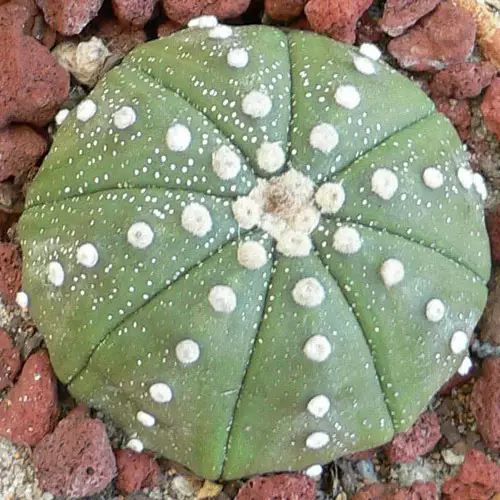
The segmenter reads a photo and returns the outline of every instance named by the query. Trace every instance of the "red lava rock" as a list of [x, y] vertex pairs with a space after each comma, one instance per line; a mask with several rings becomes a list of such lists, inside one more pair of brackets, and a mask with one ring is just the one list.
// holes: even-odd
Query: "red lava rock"
[[154, 486], [159, 478], [160, 468], [152, 453], [143, 452], [139, 453], [129, 449], [121, 449], [115, 451], [117, 470], [117, 478], [116, 485], [119, 490], [124, 493], [132, 493], [141, 489]]
[[173, 33], [182, 29], [182, 25], [170, 20], [167, 20], [167, 21], [158, 25], [157, 30], [157, 36], [159, 37], [163, 37], [171, 35]]
[[19, 349], [14, 347], [12, 340], [6, 331], [0, 328], [0, 391], [10, 386], [17, 375], [21, 367], [21, 358]]
[[405, 487], [401, 487], [393, 483], [386, 484], [382, 483], [374, 483], [363, 487], [353, 496], [352, 500], [438, 500], [436, 484], [429, 482], [415, 481], [410, 488]]
[[388, 458], [391, 463], [396, 463], [411, 462], [418, 456], [423, 455], [431, 451], [440, 439], [441, 436], [437, 414], [433, 412], [426, 412], [421, 414], [416, 423], [406, 432], [396, 434], [391, 443], [387, 444], [384, 448]]
[[482, 366], [483, 370], [482, 376], [474, 385], [471, 397], [471, 409], [476, 419], [481, 436], [487, 447], [495, 451], [500, 451], [500, 358], [489, 358], [484, 361]]
[[55, 30], [65, 35], [72, 35], [79, 34], [92, 19], [96, 17], [103, 3], [103, 0], [36, 0], [38, 5], [43, 11], [46, 22]]
[[500, 138], [500, 77], [495, 77], [485, 94], [482, 102], [480, 108], [484, 118], [485, 123], [489, 130], [496, 135], [497, 138]]
[[57, 382], [51, 366], [47, 352], [43, 350], [30, 356], [25, 363], [17, 382], [0, 403], [0, 436], [5, 437], [15, 443], [33, 446], [40, 442], [44, 436], [53, 430], [59, 415], [57, 387]]
[[136, 28], [143, 28], [151, 19], [160, 0], [113, 0], [112, 3], [114, 13], [120, 22], [126, 25], [130, 25]]
[[274, 20], [286, 22], [298, 17], [302, 14], [304, 7], [308, 0], [265, 0], [265, 12]]
[[121, 25], [116, 19], [110, 18], [104, 18], [96, 23], [90, 33], [104, 40], [109, 51], [114, 54], [124, 55], [131, 51], [136, 46], [147, 41], [147, 35], [143, 29], [135, 29]]
[[400, 36], [407, 28], [413, 25], [424, 16], [434, 10], [441, 0], [387, 0], [380, 23], [381, 29], [392, 37]]
[[215, 15], [219, 20], [236, 18], [247, 10], [251, 0], [162, 0], [165, 13], [170, 19], [182, 25], [187, 24], [190, 19], [203, 15]]
[[10, 28], [19, 31], [25, 30], [26, 35], [29, 31], [31, 18], [36, 15], [37, 11], [36, 5], [30, 0], [12, 0], [2, 5], [0, 2], [0, 28], [5, 29]]
[[9, 304], [14, 304], [17, 292], [20, 290], [21, 286], [22, 261], [19, 249], [16, 245], [8, 243], [0, 243], [0, 298]]
[[290, 28], [295, 29], [307, 31], [314, 31], [307, 18], [304, 14], [290, 24]]
[[433, 71], [441, 69], [450, 64], [462, 62], [471, 54], [474, 47], [476, 32], [476, 24], [470, 13], [455, 5], [450, 0], [440, 4], [433, 13], [423, 18], [405, 34], [392, 40], [388, 45], [388, 50], [401, 67], [415, 71]]
[[472, 119], [471, 109], [468, 100], [457, 100], [444, 97], [434, 97], [433, 99], [436, 105], [437, 110], [445, 115], [454, 125], [462, 140], [466, 140], [469, 136], [469, 131]]
[[496, 73], [495, 67], [490, 62], [466, 62], [452, 65], [437, 73], [430, 82], [429, 87], [433, 95], [438, 96], [451, 97], [455, 99], [462, 99], [476, 97], [482, 92], [483, 88], [487, 87], [491, 82]]
[[356, 40], [357, 44], [360, 45], [363, 43], [376, 43], [380, 41], [383, 37], [383, 33], [377, 21], [366, 11], [361, 17], [357, 23]]
[[308, 20], [313, 28], [316, 32], [325, 34], [339, 41], [350, 43], [354, 43], [356, 36], [355, 34], [356, 24], [361, 15], [369, 8], [374, 0], [354, 0], [347, 2], [344, 0], [309, 0], [304, 10]]
[[[488, 295], [487, 304], [480, 323], [480, 336], [481, 340], [500, 346], [500, 269], [496, 269], [494, 277], [492, 281], [493, 286]], [[498, 205], [494, 211], [488, 213], [486, 220], [494, 260], [496, 260], [495, 254], [498, 252], [500, 257], [500, 205]]]
[[86, 411], [84, 407], [78, 406], [67, 417], [60, 421], [53, 433], [46, 436], [35, 448], [33, 458], [37, 470], [40, 486], [45, 490], [55, 495], [66, 497], [81, 497], [98, 493], [106, 487], [116, 474], [116, 461], [103, 423], [99, 420], [86, 417]]
[[304, 500], [314, 500], [316, 495], [316, 484], [313, 479], [302, 474], [285, 473], [287, 474], [278, 474], [267, 476], [262, 476], [251, 479], [240, 489], [235, 500], [258, 500], [262, 499], [285, 500], [293, 500], [297, 499]]
[[500, 466], [495, 463], [491, 460], [483, 453], [474, 449], [467, 453], [465, 460], [459, 472], [456, 476], [446, 479], [443, 486], [442, 491], [446, 500], [491, 500], [496, 493], [500, 492]]
[[47, 151], [48, 147], [46, 140], [31, 128], [27, 126], [20, 125], [18, 126], [11, 126], [0, 130], [0, 183], [10, 177], [18, 178], [33, 168], [44, 153]]
[[[494, 210], [489, 212], [486, 217], [486, 223], [489, 235], [490, 241], [491, 250], [492, 258], [495, 263], [500, 263], [500, 205]], [[496, 344], [500, 344], [500, 323], [499, 325], [498, 332]], [[498, 301], [499, 305], [498, 313], [500, 314], [500, 296]]]

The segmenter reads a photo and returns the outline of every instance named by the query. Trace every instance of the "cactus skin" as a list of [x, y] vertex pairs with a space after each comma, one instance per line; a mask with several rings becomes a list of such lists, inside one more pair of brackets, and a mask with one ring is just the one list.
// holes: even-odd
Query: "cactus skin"
[[[65, 120], [29, 194], [19, 228], [24, 255], [23, 288], [30, 300], [29, 310], [46, 339], [56, 373], [76, 398], [107, 411], [139, 443], [209, 479], [231, 479], [269, 471], [297, 470], [390, 441], [393, 434], [409, 428], [441, 385], [455, 372], [465, 357], [466, 344], [485, 306], [490, 260], [478, 179], [471, 176], [461, 144], [452, 126], [413, 83], [382, 62], [359, 58], [358, 49], [309, 33], [258, 26], [219, 28], [194, 27], [136, 48], [96, 86], [84, 103]], [[286, 240], [276, 225], [244, 228], [232, 203], [255, 192], [258, 178], [279, 180], [265, 207], [283, 208], [280, 218], [318, 213], [311, 200], [298, 202], [312, 180], [316, 194], [325, 182], [341, 183], [346, 199], [334, 213], [323, 213], [310, 238], [301, 230], [301, 242]], [[240, 171], [226, 180], [215, 172], [213, 154], [225, 145], [231, 148]], [[209, 209], [210, 225], [199, 210], [194, 222], [184, 222], [185, 209], [197, 203]], [[273, 106], [267, 110], [262, 96], [246, 108], [242, 101], [255, 89], [268, 95]], [[331, 128], [313, 140], [311, 130], [320, 123], [334, 125], [339, 140], [335, 147]], [[130, 226], [145, 221], [153, 231], [134, 238], [127, 239]], [[210, 299], [214, 286], [231, 286], [218, 294], [223, 300], [216, 311]], [[188, 139], [184, 130], [168, 142], [168, 130], [177, 122], [191, 131]], [[237, 252], [248, 241], [260, 242], [244, 258]], [[359, 105], [351, 87], [343, 96], [336, 93], [340, 85], [353, 85], [360, 97]], [[383, 169], [393, 172], [384, 182], [372, 184]], [[296, 288], [305, 277], [317, 279], [310, 287]], [[297, 173], [288, 184], [280, 184], [286, 171]], [[262, 143], [278, 144], [259, 157]], [[286, 150], [287, 164], [280, 169], [280, 149]], [[436, 309], [428, 310], [430, 299], [440, 299]], [[180, 354], [179, 342], [193, 340]], [[77, 253], [88, 242], [95, 250]], [[313, 248], [301, 257], [302, 246]]]

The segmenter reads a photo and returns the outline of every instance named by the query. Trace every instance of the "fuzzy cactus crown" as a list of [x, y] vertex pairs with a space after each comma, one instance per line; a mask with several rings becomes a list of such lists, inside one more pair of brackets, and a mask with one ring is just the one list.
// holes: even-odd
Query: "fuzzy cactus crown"
[[107, 411], [128, 433], [133, 450], [147, 448], [180, 463], [207, 478], [237, 478], [256, 473], [303, 468], [325, 463], [344, 454], [380, 445], [410, 427], [438, 389], [457, 369], [468, 370], [467, 345], [485, 304], [490, 259], [481, 198], [485, 196], [484, 179], [471, 171], [455, 130], [420, 89], [381, 60], [376, 46], [351, 47], [318, 35], [263, 26], [230, 27], [204, 16], [179, 33], [137, 47], [101, 80], [89, 96], [70, 112], [58, 129], [53, 146], [31, 188], [20, 226], [24, 258], [23, 292], [31, 314], [44, 335], [56, 373], [76, 398]]

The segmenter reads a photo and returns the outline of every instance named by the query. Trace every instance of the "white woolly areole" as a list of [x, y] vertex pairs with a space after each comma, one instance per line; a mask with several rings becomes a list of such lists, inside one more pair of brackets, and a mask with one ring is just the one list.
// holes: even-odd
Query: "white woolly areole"
[[49, 282], [58, 287], [62, 285], [64, 281], [65, 275], [64, 269], [60, 263], [55, 261], [49, 263], [47, 268], [48, 278]]
[[312, 465], [306, 469], [305, 468], [304, 474], [313, 479], [318, 480], [319, 480], [323, 472], [323, 467], [319, 464], [315, 464], [313, 465]]
[[243, 266], [248, 269], [255, 270], [260, 268], [266, 264], [267, 260], [267, 254], [266, 250], [262, 244], [256, 241], [249, 240], [239, 245], [237, 252], [237, 258], [239, 263]]
[[69, 114], [70, 111], [68, 109], [64, 108], [60, 110], [59, 110], [55, 116], [55, 122], [57, 126], [60, 126], [62, 124]]
[[315, 278], [309, 277], [301, 279], [297, 282], [293, 289], [292, 294], [294, 300], [298, 305], [306, 307], [317, 307], [322, 303], [325, 297], [325, 291], [323, 285]]
[[288, 230], [278, 236], [277, 244], [276, 248], [279, 252], [288, 257], [304, 257], [308, 255], [312, 249], [312, 242], [308, 235], [298, 231]]
[[361, 73], [365, 75], [372, 75], [376, 73], [376, 69], [374, 64], [372, 60], [368, 58], [363, 56], [355, 55], [353, 58], [353, 62], [356, 69]]
[[237, 176], [241, 169], [241, 160], [237, 153], [232, 150], [229, 146], [223, 144], [212, 156], [212, 168], [218, 177], [224, 180], [228, 180]]
[[486, 186], [485, 181], [482, 175], [476, 172], [473, 175], [473, 180], [474, 188], [484, 202], [487, 198], [488, 194]]
[[470, 189], [473, 184], [473, 174], [472, 170], [469, 169], [464, 167], [460, 167], [457, 172], [457, 176], [462, 186], [466, 189]]
[[381, 52], [379, 48], [375, 45], [371, 43], [362, 43], [359, 49], [359, 53], [364, 56], [367, 57], [372, 60], [375, 61], [379, 60], [381, 56]]
[[188, 23], [188, 27], [209, 28], [213, 28], [218, 25], [218, 21], [216, 17], [212, 15], [204, 15], [191, 19]]
[[361, 98], [359, 93], [357, 89], [352, 85], [342, 85], [337, 88], [335, 95], [335, 99], [338, 105], [351, 110], [355, 108], [360, 104]]
[[392, 171], [385, 168], [379, 168], [373, 173], [371, 181], [372, 191], [376, 194], [381, 198], [387, 201], [393, 197], [397, 190], [398, 186], [398, 178]]
[[394, 286], [401, 282], [404, 278], [405, 274], [404, 266], [402, 262], [397, 259], [392, 258], [385, 260], [380, 269], [380, 274], [385, 285], [389, 288]]
[[445, 306], [443, 302], [439, 299], [434, 298], [429, 301], [426, 305], [426, 316], [429, 321], [434, 322], [438, 322], [442, 320], [444, 316], [445, 312]]
[[361, 249], [362, 245], [362, 239], [360, 233], [354, 228], [345, 226], [341, 226], [335, 233], [333, 237], [333, 248], [340, 253], [348, 255], [357, 253]]
[[90, 99], [85, 99], [78, 104], [76, 111], [76, 118], [82, 122], [86, 122], [92, 118], [96, 114], [97, 108], [95, 102]]
[[86, 243], [82, 245], [77, 249], [76, 256], [77, 262], [85, 267], [90, 268], [94, 267], [97, 263], [99, 259], [99, 255], [97, 249], [92, 243]]
[[212, 219], [209, 211], [205, 206], [195, 202], [194, 202], [187, 205], [183, 210], [181, 217], [181, 224], [184, 229], [190, 233], [198, 237], [204, 237], [212, 228]]
[[328, 182], [319, 187], [315, 195], [315, 200], [322, 213], [331, 214], [337, 213], [342, 207], [345, 201], [345, 193], [344, 189], [340, 183]]
[[191, 132], [186, 126], [179, 123], [176, 123], [168, 128], [166, 136], [166, 142], [167, 146], [171, 151], [176, 152], [182, 152], [188, 149], [190, 145], [191, 141]]
[[171, 388], [165, 383], [156, 383], [150, 386], [149, 391], [150, 396], [155, 402], [160, 403], [166, 403], [172, 401], [173, 394]]
[[135, 123], [136, 119], [136, 112], [132, 107], [128, 106], [124, 106], [119, 109], [113, 114], [113, 122], [116, 127], [121, 130], [125, 129], [129, 127]]
[[230, 67], [241, 69], [247, 66], [249, 61], [249, 55], [247, 50], [243, 48], [233, 48], [228, 51], [227, 57], [227, 62]]
[[310, 449], [319, 449], [324, 447], [328, 444], [330, 440], [329, 435], [324, 432], [318, 431], [312, 433], [307, 437], [306, 442], [306, 447]]
[[126, 447], [138, 453], [140, 453], [144, 450], [144, 446], [141, 440], [140, 440], [136, 438], [132, 438], [127, 442]]
[[248, 115], [254, 118], [263, 118], [269, 114], [272, 108], [272, 102], [268, 95], [256, 90], [252, 90], [243, 98], [242, 105], [243, 112]]
[[136, 417], [137, 421], [146, 427], [152, 427], [155, 425], [156, 421], [155, 417], [152, 415], [148, 413], [141, 410], [137, 412]]
[[330, 408], [330, 401], [328, 397], [324, 395], [317, 395], [310, 400], [307, 405], [307, 409], [310, 414], [319, 419], [324, 417], [328, 412]]
[[147, 223], [143, 222], [137, 222], [131, 225], [127, 233], [127, 240], [132, 246], [136, 248], [143, 249], [147, 248], [152, 242], [154, 238], [154, 233], [151, 227]]
[[16, 301], [17, 305], [23, 309], [27, 309], [29, 304], [29, 300], [28, 296], [25, 292], [21, 291], [16, 294]]
[[320, 212], [313, 207], [311, 206], [305, 208], [295, 215], [290, 223], [293, 230], [309, 234], [316, 228], [319, 223], [320, 219]]
[[226, 313], [230, 313], [234, 311], [236, 307], [237, 303], [236, 295], [234, 291], [230, 286], [222, 285], [216, 285], [210, 290], [208, 299], [213, 309], [217, 312]]
[[273, 173], [282, 168], [286, 159], [285, 153], [279, 143], [280, 142], [263, 142], [257, 150], [257, 163], [259, 167], [266, 172]]
[[186, 364], [190, 364], [195, 362], [199, 359], [200, 355], [200, 348], [198, 344], [194, 341], [190, 339], [185, 339], [177, 344], [175, 348], [176, 356], [181, 363]]
[[321, 335], [314, 335], [308, 339], [304, 346], [303, 351], [306, 357], [310, 360], [316, 362], [324, 362], [330, 355], [332, 351], [331, 345], [327, 338]]
[[458, 369], [458, 373], [463, 376], [467, 375], [472, 367], [472, 362], [470, 357], [469, 356], [465, 356], [463, 360]]
[[233, 214], [236, 220], [241, 227], [245, 229], [250, 229], [259, 223], [260, 218], [262, 213], [260, 206], [252, 199], [248, 197], [241, 197], [236, 200], [232, 205]]
[[230, 37], [233, 33], [233, 31], [231, 27], [227, 25], [218, 25], [214, 27], [209, 31], [209, 37], [213, 39], [226, 39]]
[[423, 174], [423, 178], [424, 184], [428, 187], [432, 189], [436, 189], [442, 186], [444, 182], [444, 177], [441, 171], [434, 167], [429, 167], [424, 170]]
[[339, 143], [339, 135], [336, 129], [333, 125], [326, 123], [321, 123], [313, 127], [311, 131], [309, 140], [311, 147], [322, 152], [322, 153], [327, 154], [331, 153]]
[[451, 338], [450, 345], [451, 351], [455, 354], [461, 353], [467, 349], [469, 342], [468, 336], [465, 332], [461, 331], [455, 331]]

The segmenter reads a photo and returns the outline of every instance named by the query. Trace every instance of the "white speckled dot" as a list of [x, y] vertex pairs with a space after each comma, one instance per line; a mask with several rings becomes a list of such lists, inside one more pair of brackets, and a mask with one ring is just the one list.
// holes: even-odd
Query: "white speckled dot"
[[351, 110], [355, 108], [360, 104], [361, 98], [358, 90], [352, 85], [342, 85], [337, 88], [335, 95], [335, 99], [338, 105], [347, 109]]
[[49, 282], [58, 287], [64, 283], [65, 275], [64, 269], [60, 263], [56, 261], [53, 261], [48, 264], [47, 273]]
[[461, 185], [466, 189], [470, 189], [472, 187], [473, 183], [473, 172], [469, 168], [461, 167], [460, 167], [457, 172], [457, 176]]
[[314, 335], [308, 339], [304, 346], [303, 351], [305, 355], [309, 360], [320, 363], [325, 361], [330, 355], [332, 351], [331, 345], [327, 338], [321, 335]]
[[97, 263], [99, 259], [98, 251], [94, 245], [90, 243], [86, 243], [82, 245], [77, 249], [76, 256], [77, 262], [85, 267], [90, 268], [94, 267]]
[[192, 28], [193, 27], [204, 28], [202, 29], [209, 28], [215, 28], [218, 24], [218, 20], [216, 16], [210, 15], [204, 15], [191, 19], [188, 23], [188, 27]]
[[60, 126], [65, 120], [68, 116], [70, 112], [68, 109], [64, 108], [60, 110], [59, 110], [55, 116], [55, 122], [57, 126]]
[[488, 194], [486, 186], [485, 181], [482, 175], [476, 172], [473, 175], [473, 184], [476, 191], [484, 202], [487, 198]]
[[155, 402], [160, 403], [166, 403], [172, 401], [173, 394], [171, 389], [168, 384], [159, 382], [154, 384], [150, 386], [149, 391], [150, 396]]
[[312, 148], [320, 151], [325, 154], [331, 153], [339, 143], [339, 137], [338, 133], [336, 129], [333, 125], [326, 123], [321, 123], [313, 127], [311, 131], [309, 141]]
[[136, 248], [143, 249], [147, 248], [152, 242], [154, 238], [154, 233], [151, 227], [147, 223], [143, 222], [137, 222], [131, 225], [127, 233], [127, 240], [132, 246]]
[[359, 49], [359, 53], [364, 56], [367, 57], [372, 60], [375, 61], [379, 60], [381, 56], [381, 50], [375, 45], [371, 43], [362, 43]]
[[434, 322], [438, 322], [442, 320], [444, 316], [445, 312], [445, 306], [443, 302], [439, 299], [434, 298], [428, 301], [426, 305], [426, 316], [429, 321]]
[[85, 99], [78, 104], [76, 111], [76, 118], [82, 122], [86, 122], [92, 118], [96, 114], [97, 110], [97, 106], [96, 106], [95, 102], [90, 99]]
[[310, 237], [305, 233], [298, 231], [288, 230], [279, 235], [277, 241], [277, 245], [276, 247], [277, 251], [288, 257], [306, 257], [312, 251], [312, 243]]
[[323, 286], [316, 278], [308, 277], [300, 280], [296, 283], [293, 289], [292, 294], [295, 303], [301, 306], [310, 308], [319, 306], [323, 301], [325, 297], [325, 291]]
[[398, 188], [398, 179], [396, 175], [391, 170], [384, 168], [379, 168], [374, 172], [372, 176], [371, 183], [372, 191], [381, 198], [385, 200], [389, 200], [393, 197], [396, 192]]
[[148, 413], [141, 410], [137, 412], [136, 417], [137, 421], [146, 427], [152, 427], [155, 425], [156, 421], [155, 417], [152, 415]]
[[424, 170], [423, 175], [423, 180], [425, 185], [431, 189], [436, 189], [442, 186], [444, 182], [444, 177], [440, 170], [434, 167], [429, 167]]
[[239, 69], [243, 68], [247, 66], [249, 61], [249, 55], [247, 50], [243, 48], [233, 48], [228, 51], [227, 57], [227, 62], [229, 66], [235, 68]]
[[178, 359], [181, 363], [186, 364], [190, 364], [195, 362], [199, 359], [200, 355], [200, 348], [198, 344], [194, 341], [190, 339], [185, 339], [177, 344], [175, 351]]
[[210, 29], [209, 33], [209, 37], [212, 39], [226, 39], [232, 36], [233, 32], [233, 31], [231, 27], [227, 25], [220, 24]]
[[23, 309], [27, 309], [29, 304], [29, 300], [28, 296], [25, 292], [21, 291], [16, 294], [16, 301], [17, 305]]
[[405, 274], [404, 266], [402, 262], [394, 258], [390, 258], [384, 261], [380, 269], [380, 274], [385, 285], [385, 286], [389, 288], [394, 286], [401, 282], [404, 278]]
[[263, 142], [257, 150], [257, 165], [263, 170], [268, 173], [273, 173], [282, 168], [286, 160], [285, 153], [279, 142]]
[[365, 75], [372, 75], [376, 73], [376, 69], [374, 64], [372, 60], [366, 57], [355, 55], [353, 58], [353, 62], [356, 69], [361, 73]]
[[144, 450], [144, 446], [141, 440], [140, 440], [136, 438], [132, 438], [127, 442], [126, 447], [138, 453], [140, 453]]
[[472, 367], [472, 362], [470, 357], [469, 356], [465, 356], [458, 369], [458, 373], [463, 376], [467, 375]]
[[183, 210], [181, 217], [181, 224], [184, 229], [190, 233], [198, 237], [205, 237], [211, 230], [213, 225], [210, 213], [204, 205], [195, 202], [187, 205]]
[[217, 312], [226, 313], [230, 313], [234, 311], [237, 305], [237, 299], [236, 295], [234, 291], [230, 286], [222, 285], [216, 285], [210, 290], [208, 299], [213, 309]]
[[330, 440], [329, 435], [324, 432], [318, 431], [319, 432], [314, 432], [309, 435], [306, 440], [306, 447], [310, 449], [319, 449], [324, 447], [328, 444]]
[[361, 249], [362, 245], [362, 239], [360, 233], [354, 228], [345, 226], [341, 226], [335, 233], [333, 237], [333, 248], [340, 253], [348, 255], [357, 253]]
[[238, 247], [237, 254], [237, 258], [239, 263], [243, 266], [248, 269], [255, 270], [260, 268], [266, 264], [267, 260], [267, 254], [266, 250], [263, 245], [256, 241], [249, 240], [244, 242]]
[[237, 153], [232, 150], [229, 146], [223, 144], [212, 156], [212, 168], [218, 177], [224, 180], [228, 180], [237, 176], [241, 169], [241, 160]]
[[455, 354], [461, 353], [467, 349], [469, 342], [468, 336], [465, 332], [461, 331], [455, 331], [451, 338], [450, 345], [451, 351]]
[[307, 405], [307, 409], [310, 414], [316, 418], [320, 419], [324, 417], [328, 412], [330, 408], [330, 401], [328, 397], [324, 395], [317, 395], [310, 400]]
[[184, 124], [176, 123], [168, 128], [166, 136], [166, 142], [167, 146], [171, 151], [176, 152], [181, 152], [186, 151], [189, 147], [191, 143], [191, 132]]
[[239, 197], [232, 205], [233, 214], [239, 225], [244, 229], [250, 229], [259, 223], [262, 213], [261, 209], [255, 201], [247, 197]]
[[342, 207], [345, 201], [345, 192], [341, 183], [328, 182], [324, 184], [316, 191], [315, 200], [322, 213], [331, 214], [337, 213]]
[[242, 101], [242, 109], [245, 114], [254, 118], [263, 118], [267, 116], [271, 111], [272, 107], [272, 102], [269, 96], [259, 91], [253, 90], [246, 94]]
[[118, 129], [123, 130], [129, 127], [135, 123], [136, 119], [136, 112], [132, 107], [128, 106], [124, 106], [119, 109], [113, 114], [113, 123]]
[[313, 464], [315, 465], [312, 465], [306, 469], [305, 468], [304, 474], [311, 478], [315, 480], [319, 480], [320, 479], [323, 472], [323, 469], [322, 465], [318, 464]]

